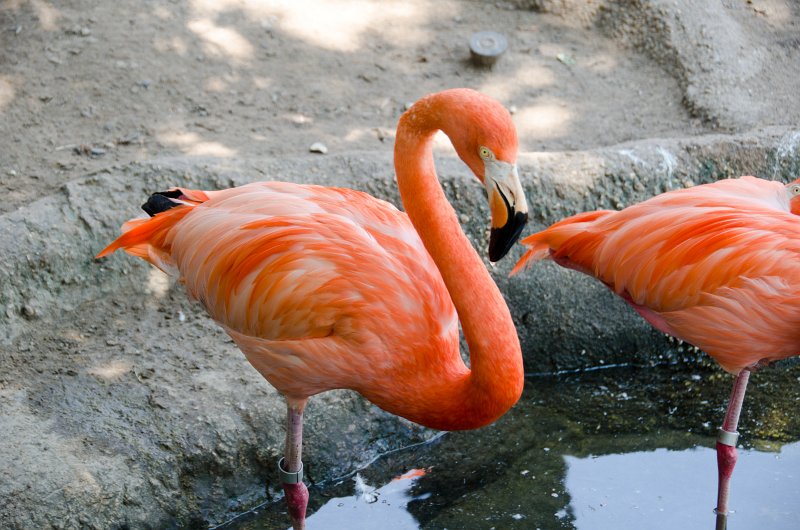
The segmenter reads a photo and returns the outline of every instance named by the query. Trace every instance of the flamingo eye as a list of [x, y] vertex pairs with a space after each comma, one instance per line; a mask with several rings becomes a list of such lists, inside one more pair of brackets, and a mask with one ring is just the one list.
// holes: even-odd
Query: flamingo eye
[[789, 189], [790, 193], [794, 196], [800, 195], [800, 184], [794, 184], [789, 187]]
[[490, 161], [495, 159], [495, 156], [493, 152], [489, 149], [487, 147], [481, 146], [479, 149], [479, 154], [482, 159], [486, 161]]

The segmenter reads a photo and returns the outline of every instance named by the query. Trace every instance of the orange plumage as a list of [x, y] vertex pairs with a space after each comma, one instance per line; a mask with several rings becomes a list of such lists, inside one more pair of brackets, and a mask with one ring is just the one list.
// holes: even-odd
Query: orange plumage
[[[178, 270], [189, 294], [201, 302], [212, 318], [224, 326], [254, 365], [279, 391], [298, 400], [333, 388], [361, 389], [384, 377], [390, 385], [400, 384], [405, 364], [416, 363], [419, 369], [437, 370], [442, 361], [453, 371], [467, 369], [457, 356], [440, 356], [441, 350], [450, 353], [458, 351], [458, 320], [452, 303], [438, 271], [406, 216], [392, 205], [354, 190], [274, 182], [261, 182], [226, 190], [205, 192], [209, 200], [196, 206], [179, 205], [133, 227], [98, 256], [103, 256], [120, 246], [135, 249], [149, 243], [148, 260], [166, 271]], [[385, 345], [403, 345], [390, 353]]]
[[[307, 493], [301, 481], [302, 412], [308, 397], [333, 388], [352, 388], [383, 409], [430, 427], [446, 430], [476, 428], [496, 420], [518, 400], [523, 386], [522, 358], [516, 331], [502, 296], [463, 231], [435, 176], [432, 153], [433, 134], [440, 129], [450, 137], [460, 156], [484, 185], [494, 205], [489, 258], [499, 260], [516, 240], [527, 219], [527, 207], [516, 169], [517, 137], [508, 112], [494, 100], [470, 90], [454, 89], [423, 98], [401, 117], [395, 148], [397, 181], [408, 216], [390, 204], [357, 191], [277, 182], [263, 182], [221, 191], [202, 191], [179, 188], [153, 195], [144, 208], [153, 218], [127, 222], [122, 235], [97, 256], [102, 257], [120, 248], [180, 276], [187, 289], [234, 340], [254, 367], [288, 399], [288, 422], [285, 465], [279, 465], [294, 526], [302, 529]], [[463, 362], [459, 350], [459, 317], [470, 349], [470, 368]]]
[[532, 261], [549, 257], [558, 262], [596, 277], [625, 299], [657, 328], [699, 347], [713, 357], [728, 371], [734, 374], [761, 361], [773, 361], [800, 354], [800, 218], [791, 212], [792, 193], [783, 184], [749, 177], [743, 177], [666, 193], [619, 211], [597, 211], [568, 218], [522, 240], [529, 249], [515, 268], [515, 273]]
[[[447, 381], [470, 374], [458, 351], [458, 317], [442, 278], [408, 218], [393, 205], [354, 190], [277, 182], [261, 182], [221, 191], [205, 191], [205, 203], [182, 204], [149, 218], [129, 222], [123, 235], [97, 255], [102, 258], [120, 247], [168, 272], [178, 271], [189, 294], [203, 304], [210, 316], [224, 327], [257, 370], [285, 396], [299, 400], [330, 389], [347, 388], [357, 390], [385, 409], [440, 428], [469, 428], [476, 418], [459, 415], [433, 420], [411, 411], [424, 408], [437, 385], [422, 389], [423, 381]], [[514, 402], [520, 388], [515, 384], [508, 386], [508, 402]], [[199, 191], [180, 188], [181, 193], [197, 195]], [[437, 399], [455, 399], [442, 393]]]

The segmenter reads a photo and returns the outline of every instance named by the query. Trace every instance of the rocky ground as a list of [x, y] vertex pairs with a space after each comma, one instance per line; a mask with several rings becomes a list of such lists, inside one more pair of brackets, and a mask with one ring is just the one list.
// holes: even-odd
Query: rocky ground
[[[785, 181], [800, 174], [800, 8], [791, 1], [772, 0], [696, 2], [689, 0], [445, 2], [300, 1], [64, 2], [10, 0], [0, 6], [0, 274], [0, 518], [14, 528], [205, 525], [222, 522], [242, 508], [276, 494], [274, 466], [282, 438], [283, 402], [179, 287], [124, 255], [98, 262], [91, 259], [151, 190], [177, 184], [214, 189], [267, 178], [355, 187], [398, 203], [390, 164], [394, 124], [407, 103], [430, 91], [466, 85], [494, 95], [512, 110], [521, 135], [520, 169], [532, 209], [531, 230], [575, 212], [599, 207], [617, 208], [666, 190], [746, 173]], [[644, 363], [680, 356], [680, 349], [652, 330], [609, 293], [582, 277], [545, 265], [509, 282], [505, 276], [519, 250], [493, 270], [516, 318], [529, 372], [539, 372], [634, 360]], [[386, 450], [424, 439], [432, 434], [380, 411], [344, 390], [313, 399], [308, 412], [306, 458], [316, 481], [341, 473]], [[477, 248], [485, 250], [487, 209], [480, 188], [442, 142], [439, 149], [441, 178]], [[511, 47], [493, 69], [469, 65], [468, 35], [484, 28], [505, 32]], [[326, 145], [326, 155], [307, 152], [315, 141]]]

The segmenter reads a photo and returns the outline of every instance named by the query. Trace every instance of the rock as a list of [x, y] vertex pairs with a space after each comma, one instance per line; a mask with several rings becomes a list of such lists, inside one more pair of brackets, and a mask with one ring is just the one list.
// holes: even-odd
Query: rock
[[38, 315], [35, 309], [29, 305], [22, 305], [21, 312], [23, 317], [27, 320], [32, 320], [36, 319]]
[[142, 143], [142, 134], [138, 131], [132, 131], [115, 141], [117, 145], [129, 145], [133, 144]]
[[600, 12], [599, 25], [618, 40], [641, 49], [666, 68], [679, 82], [685, 94], [684, 103], [691, 113], [706, 122], [724, 129], [741, 130], [762, 125], [770, 119], [768, 105], [760, 95], [762, 91], [769, 91], [779, 82], [773, 78], [788, 75], [794, 63], [788, 68], [771, 68], [775, 72], [766, 75], [765, 66], [771, 59], [779, 59], [774, 53], [774, 43], [746, 27], [733, 10], [718, 2], [696, 3], [692, 0], [654, 0], [649, 2], [609, 3]]
[[327, 154], [328, 150], [328, 149], [323, 143], [319, 142], [315, 142], [309, 147], [309, 151], [313, 153]]

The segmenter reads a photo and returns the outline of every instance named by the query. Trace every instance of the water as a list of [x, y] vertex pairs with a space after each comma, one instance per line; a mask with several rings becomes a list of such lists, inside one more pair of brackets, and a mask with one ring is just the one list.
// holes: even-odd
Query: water
[[[714, 450], [703, 447], [681, 451], [657, 450], [583, 458], [565, 456], [568, 469], [565, 482], [571, 498], [567, 511], [573, 515], [575, 529], [643, 528], [684, 529], [704, 527], [700, 521], [707, 520], [706, 528], [713, 527], [710, 506], [714, 506], [716, 487], [716, 458]], [[800, 492], [800, 442], [783, 446], [779, 454], [751, 450], [741, 452], [734, 476], [730, 502], [735, 511], [730, 517], [729, 528], [768, 528], [772, 530], [796, 530], [800, 524], [800, 507], [798, 503]]]
[[379, 488], [370, 487], [359, 474], [353, 479], [354, 495], [331, 499], [307, 519], [307, 530], [344, 528], [355, 530], [373, 530], [378, 522], [381, 530], [401, 530], [416, 529], [420, 526], [408, 509], [409, 502], [416, 500], [422, 501], [430, 496], [429, 494], [413, 495], [411, 491], [423, 470], [411, 470]]
[[[713, 367], [664, 366], [642, 370], [618, 368], [602, 372], [530, 378], [521, 402], [495, 425], [476, 431], [445, 434], [431, 443], [387, 455], [353, 476], [312, 488], [308, 529], [508, 529], [713, 529], [716, 488], [715, 427], [721, 419], [732, 379]], [[753, 376], [741, 420], [740, 458], [733, 476], [729, 530], [756, 528], [800, 529], [800, 419], [796, 413], [800, 395], [800, 366], [762, 371]], [[287, 528], [289, 524], [281, 501], [261, 508], [234, 526], [243, 529]]]

